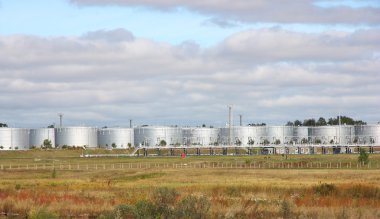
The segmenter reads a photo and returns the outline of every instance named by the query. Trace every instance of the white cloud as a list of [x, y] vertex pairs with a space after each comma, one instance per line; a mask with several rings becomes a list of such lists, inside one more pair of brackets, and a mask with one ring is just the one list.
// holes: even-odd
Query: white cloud
[[291, 23], [315, 23], [334, 24], [338, 23], [349, 24], [372, 24], [377, 25], [380, 21], [380, 8], [371, 6], [363, 7], [353, 7], [345, 1], [340, 1], [341, 5], [332, 7], [321, 7], [316, 4], [320, 1], [312, 0], [301, 0], [297, 1], [291, 0], [284, 0], [280, 1], [270, 0], [257, 0], [253, 1], [241, 0], [235, 0], [232, 2], [228, 0], [205, 0], [201, 1], [187, 0], [71, 0], [71, 2], [81, 5], [113, 5], [139, 7], [137, 6], [153, 8], [167, 11], [178, 8], [186, 8], [191, 10], [209, 15], [216, 16], [213, 20], [220, 21], [226, 18], [239, 21], [248, 22], [268, 22]]
[[223, 126], [226, 116], [226, 104], [234, 104], [241, 114], [245, 115], [246, 121], [281, 120], [288, 121], [291, 117], [306, 118], [310, 109], [315, 113], [335, 115], [337, 105], [343, 107], [349, 113], [361, 113], [372, 121], [378, 120], [377, 113], [372, 109], [379, 107], [380, 91], [380, 77], [378, 73], [380, 62], [373, 54], [379, 52], [379, 42], [373, 39], [379, 36], [379, 29], [367, 31], [313, 34], [307, 34], [276, 29], [263, 29], [246, 31], [232, 35], [215, 47], [202, 48], [191, 42], [175, 45], [134, 37], [132, 33], [124, 30], [96, 31], [80, 37], [59, 37], [45, 38], [26, 36], [0, 36], [0, 104], [0, 121], [30, 125], [46, 125], [57, 119], [56, 112], [64, 112], [69, 124], [77, 125], [82, 123], [96, 125], [128, 124], [129, 118], [136, 118], [136, 122], [147, 123], [158, 123], [165, 121], [172, 124], [198, 123], [212, 123]]

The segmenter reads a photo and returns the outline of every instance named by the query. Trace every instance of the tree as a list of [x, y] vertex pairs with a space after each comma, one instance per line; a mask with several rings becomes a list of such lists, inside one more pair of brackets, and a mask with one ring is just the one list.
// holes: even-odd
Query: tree
[[369, 156], [367, 152], [364, 148], [360, 148], [360, 153], [358, 158], [358, 162], [361, 163], [368, 164], [369, 160]]
[[202, 128], [205, 128], [206, 126], [206, 124], [202, 124]]
[[302, 122], [299, 120], [295, 120], [294, 122], [294, 126], [302, 126]]
[[4, 123], [0, 123], [0, 127], [8, 127], [8, 125]]
[[117, 147], [116, 143], [112, 143], [111, 147], [112, 145], [112, 148], [116, 148]]
[[47, 139], [46, 138], [43, 142], [43, 148], [47, 149], [51, 149], [52, 147], [52, 145], [51, 140]]
[[286, 124], [286, 126], [294, 126], [294, 123], [290, 121], [289, 120]]
[[50, 124], [52, 125], [47, 126], [47, 128], [54, 128], [54, 124]]
[[304, 120], [303, 125], [304, 126], [315, 126], [316, 124], [316, 122], [314, 118], [310, 119], [308, 119]]
[[317, 126], [323, 126], [327, 125], [327, 123], [325, 119], [326, 118], [320, 117], [316, 123]]
[[168, 143], [164, 140], [161, 140], [159, 144], [161, 146], [166, 146], [167, 144]]

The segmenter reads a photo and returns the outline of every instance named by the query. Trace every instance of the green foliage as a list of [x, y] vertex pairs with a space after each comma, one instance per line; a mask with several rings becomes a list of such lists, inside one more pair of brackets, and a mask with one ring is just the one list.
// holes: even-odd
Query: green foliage
[[54, 168], [52, 172], [52, 178], [56, 178], [56, 169]]
[[211, 205], [209, 201], [204, 197], [187, 196], [182, 200], [178, 204], [176, 208], [175, 215], [176, 218], [199, 218], [197, 219], [207, 218], [208, 212], [210, 208]]
[[161, 140], [159, 144], [161, 146], [166, 146], [167, 144], [168, 143], [164, 140]]
[[274, 143], [277, 145], [281, 144], [281, 141], [278, 139], [276, 139]]
[[58, 219], [59, 217], [59, 216], [55, 214], [48, 211], [47, 209], [43, 208], [42, 209], [38, 209], [32, 210], [29, 214], [29, 219], [47, 219], [45, 218], [54, 219]]
[[308, 119], [304, 120], [303, 125], [304, 126], [315, 126], [316, 124], [316, 122], [314, 118], [310, 119]]
[[280, 214], [282, 217], [283, 218], [291, 218], [292, 212], [290, 204], [287, 200], [284, 199], [281, 204], [280, 209]]
[[156, 204], [157, 209], [164, 218], [166, 218], [172, 215], [173, 213], [174, 207], [176, 202], [179, 195], [179, 193], [174, 189], [172, 188], [162, 187], [156, 189], [153, 194], [153, 199], [155, 206]]
[[364, 148], [360, 148], [360, 153], [358, 158], [358, 162], [366, 164], [368, 164], [369, 160], [369, 156], [365, 149]]
[[4, 123], [0, 123], [0, 127], [8, 127], [8, 125]]
[[116, 143], [112, 143], [111, 147], [112, 145], [112, 148], [116, 148], [117, 147]]
[[320, 139], [316, 139], [315, 142], [317, 144], [321, 144], [321, 140]]
[[327, 196], [335, 194], [337, 190], [336, 186], [333, 184], [321, 183], [323, 184], [320, 184], [314, 187], [314, 192], [319, 195], [322, 196]]
[[156, 218], [156, 216], [158, 213], [158, 211], [156, 207], [153, 203], [146, 200], [141, 200], [137, 202], [135, 206], [135, 210], [136, 218], [143, 219], [151, 219]]
[[46, 138], [43, 142], [43, 148], [47, 149], [51, 149], [52, 147], [52, 145], [51, 140], [47, 139]]
[[21, 185], [20, 184], [16, 184], [15, 187], [16, 190], [20, 190], [21, 189]]
[[116, 207], [113, 213], [114, 217], [112, 218], [135, 218], [136, 216], [136, 210], [134, 206], [128, 205], [120, 205]]

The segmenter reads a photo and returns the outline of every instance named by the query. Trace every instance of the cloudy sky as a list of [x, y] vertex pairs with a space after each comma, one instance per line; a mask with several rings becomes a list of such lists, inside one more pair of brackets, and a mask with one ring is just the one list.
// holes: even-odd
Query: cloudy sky
[[226, 105], [233, 104], [235, 124], [239, 123], [237, 115], [242, 114], [244, 123], [284, 124], [289, 120], [323, 117], [329, 118], [341, 114], [372, 123], [380, 122], [380, 0], [332, 0], [328, 1], [298, 0], [254, 0], [72, 0], [0, 0], [0, 121], [12, 126], [25, 127], [43, 127], [59, 121], [57, 113], [64, 113], [64, 125], [119, 126], [129, 126], [129, 119], [133, 119], [135, 125], [147, 124], [176, 125], [206, 125], [223, 126], [227, 123], [228, 109]]

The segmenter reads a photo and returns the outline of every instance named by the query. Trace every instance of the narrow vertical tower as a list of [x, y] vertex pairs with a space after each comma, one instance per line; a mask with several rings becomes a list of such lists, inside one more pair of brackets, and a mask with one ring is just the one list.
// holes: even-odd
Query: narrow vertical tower
[[240, 119], [240, 126], [243, 126], [242, 115], [241, 114], [239, 115]]
[[132, 120], [130, 118], [130, 128], [132, 128]]
[[338, 144], [340, 145], [341, 141], [341, 116], [339, 112], [338, 122], [339, 126], [338, 135], [339, 135], [338, 140], [339, 138], [338, 142], [339, 140]]
[[62, 124], [63, 117], [63, 113], [58, 113], [58, 115], [60, 119], [60, 127], [62, 127], [63, 123]]
[[230, 147], [232, 144], [232, 131], [233, 121], [232, 116], [233, 118], [232, 111], [232, 105], [230, 105], [228, 106], [229, 110], [229, 136], [228, 143]]

